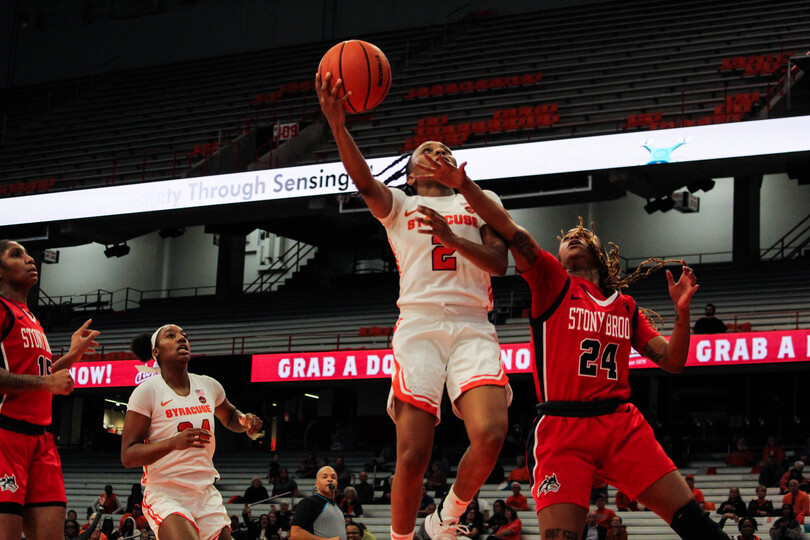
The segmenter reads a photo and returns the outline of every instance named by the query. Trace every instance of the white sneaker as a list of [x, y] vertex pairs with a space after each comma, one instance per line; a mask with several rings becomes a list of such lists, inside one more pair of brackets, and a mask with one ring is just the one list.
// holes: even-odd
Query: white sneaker
[[441, 521], [439, 514], [439, 508], [426, 517], [424, 523], [425, 530], [428, 536], [433, 540], [455, 540], [458, 534], [468, 535], [470, 532], [467, 526], [458, 524], [458, 518], [451, 520]]

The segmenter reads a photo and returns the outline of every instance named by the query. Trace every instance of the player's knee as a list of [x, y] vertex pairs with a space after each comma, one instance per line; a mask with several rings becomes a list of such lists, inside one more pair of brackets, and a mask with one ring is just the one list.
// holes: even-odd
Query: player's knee
[[406, 446], [406, 447], [398, 449], [397, 456], [397, 468], [408, 472], [417, 471], [421, 474], [426, 469], [429, 462], [430, 454], [422, 449], [415, 446]]
[[472, 439], [471, 440], [471, 446], [477, 447], [480, 452], [488, 456], [491, 456], [496, 459], [500, 453], [505, 437], [505, 430], [502, 434], [499, 429], [494, 429], [483, 432], [478, 436]]
[[682, 538], [686, 540], [728, 540], [728, 537], [710, 517], [708, 513], [703, 511], [695, 500], [692, 500], [674, 514], [671, 526], [674, 531]]

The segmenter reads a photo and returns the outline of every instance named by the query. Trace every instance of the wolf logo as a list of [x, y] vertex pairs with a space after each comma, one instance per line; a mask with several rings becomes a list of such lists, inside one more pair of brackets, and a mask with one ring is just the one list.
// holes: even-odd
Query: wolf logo
[[15, 492], [18, 490], [18, 486], [16, 482], [16, 479], [14, 475], [9, 476], [5, 474], [0, 480], [0, 491], [8, 491]]
[[556, 476], [556, 473], [552, 473], [552, 476], [545, 476], [544, 480], [538, 487], [538, 496], [549, 492], [556, 492], [561, 488]]

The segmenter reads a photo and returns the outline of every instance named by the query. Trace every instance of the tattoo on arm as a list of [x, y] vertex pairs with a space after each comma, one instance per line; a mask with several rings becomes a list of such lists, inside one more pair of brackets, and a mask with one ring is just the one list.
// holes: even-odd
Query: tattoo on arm
[[579, 533], [573, 531], [557, 528], [555, 529], [546, 529], [542, 537], [545, 540], [555, 539], [562, 540], [579, 540]]
[[661, 364], [664, 358], [663, 354], [658, 353], [654, 351], [652, 347], [648, 343], [643, 347], [642, 355], [657, 363], [657, 364]]
[[12, 373], [4, 369], [0, 369], [0, 393], [7, 392], [22, 392], [32, 390], [36, 390], [44, 386], [42, 377], [29, 375]]
[[533, 264], [537, 257], [534, 251], [531, 236], [522, 232], [517, 232], [513, 237], [510, 243], [510, 245], [515, 247], [520, 254], [529, 264]]

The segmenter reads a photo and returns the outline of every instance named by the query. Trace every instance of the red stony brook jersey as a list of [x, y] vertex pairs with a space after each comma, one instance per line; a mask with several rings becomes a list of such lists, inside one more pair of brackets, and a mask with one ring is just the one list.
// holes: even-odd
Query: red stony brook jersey
[[630, 395], [628, 376], [631, 346], [640, 351], [649, 340], [658, 334], [644, 315], [640, 314], [633, 298], [615, 291], [606, 296], [601, 289], [588, 280], [574, 276], [569, 276], [558, 260], [548, 253], [542, 252], [532, 268], [523, 274], [532, 289], [533, 302], [531, 319], [535, 384], [539, 402], [554, 401], [589, 401], [615, 398], [628, 399]]
[[[3, 333], [0, 345], [0, 366], [12, 373], [38, 376], [51, 374], [52, 354], [42, 327], [25, 305], [17, 302], [0, 297], [0, 327]], [[18, 420], [41, 426], [50, 425], [52, 417], [52, 393], [43, 390], [16, 394], [0, 394], [0, 414]]]

